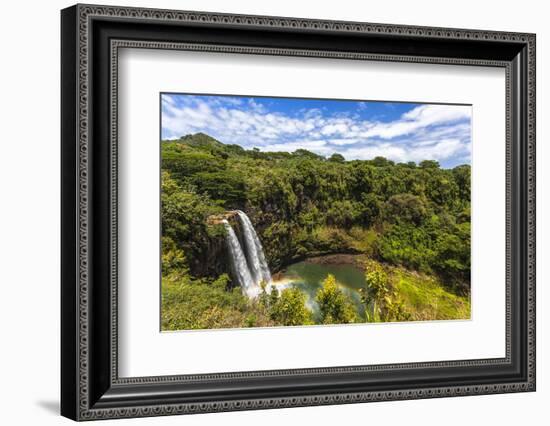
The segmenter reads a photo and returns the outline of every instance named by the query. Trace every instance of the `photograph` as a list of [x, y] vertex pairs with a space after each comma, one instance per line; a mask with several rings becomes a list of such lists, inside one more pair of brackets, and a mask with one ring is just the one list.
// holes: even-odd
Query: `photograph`
[[472, 106], [367, 100], [320, 99], [209, 94], [160, 93], [161, 216], [161, 331], [350, 324], [440, 320], [469, 320], [471, 313], [471, 134]]

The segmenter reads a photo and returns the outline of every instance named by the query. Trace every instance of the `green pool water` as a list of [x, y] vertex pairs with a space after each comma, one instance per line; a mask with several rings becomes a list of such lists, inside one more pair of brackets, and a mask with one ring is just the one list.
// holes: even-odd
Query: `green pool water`
[[358, 289], [365, 286], [365, 281], [364, 272], [357, 267], [347, 264], [342, 265], [336, 264], [318, 264], [305, 261], [293, 264], [288, 267], [282, 277], [282, 281], [287, 282], [292, 286], [300, 289], [308, 296], [308, 305], [313, 311], [316, 316], [318, 313], [318, 307], [315, 301], [316, 292], [321, 288], [323, 280], [330, 274], [334, 275], [336, 279], [342, 286], [342, 291], [348, 295], [355, 306], [360, 315], [364, 317], [364, 307], [361, 302]]

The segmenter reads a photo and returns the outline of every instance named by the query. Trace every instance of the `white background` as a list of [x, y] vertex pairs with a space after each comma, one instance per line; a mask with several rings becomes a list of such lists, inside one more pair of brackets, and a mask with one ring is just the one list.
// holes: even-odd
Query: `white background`
[[[505, 74], [502, 68], [332, 60], [314, 58], [229, 55], [216, 53], [123, 49], [119, 57], [119, 220], [119, 374], [123, 377], [210, 373], [229, 371], [262, 370], [464, 359], [498, 358], [505, 356], [505, 111]], [[176, 91], [333, 98], [460, 103], [472, 103], [473, 118], [472, 269], [472, 320], [337, 326], [188, 331], [159, 333], [159, 186], [159, 93]], [[221, 357], [211, 347], [232, 348]]]
[[[30, 424], [69, 424], [68, 420], [58, 417], [59, 368], [59, 10], [70, 2], [53, 0], [48, 2], [11, 2], [2, 6], [2, 60], [0, 86], [1, 123], [0, 130], [0, 182], [2, 205], [0, 227], [0, 318], [2, 342], [0, 352], [0, 394], [2, 423], [7, 425]], [[364, 21], [537, 32], [538, 173], [538, 310], [538, 391], [534, 393], [307, 408], [163, 418], [108, 421], [101, 424], [159, 424], [217, 425], [300, 424], [332, 425], [344, 422], [359, 422], [371, 424], [448, 425], [473, 425], [485, 421], [495, 425], [546, 424], [550, 397], [550, 376], [548, 343], [550, 338], [549, 292], [546, 287], [549, 277], [550, 239], [548, 221], [550, 206], [548, 191], [550, 180], [548, 139], [550, 127], [545, 119], [550, 113], [548, 78], [550, 74], [550, 29], [547, 24], [548, 11], [543, 10], [544, 2], [535, 0], [485, 2], [465, 0], [459, 2], [417, 1], [360, 2], [352, 0], [333, 2], [283, 0], [262, 2], [238, 0], [140, 1], [125, 2], [121, 3], [143, 6]], [[120, 3], [103, 0], [108, 4]]]

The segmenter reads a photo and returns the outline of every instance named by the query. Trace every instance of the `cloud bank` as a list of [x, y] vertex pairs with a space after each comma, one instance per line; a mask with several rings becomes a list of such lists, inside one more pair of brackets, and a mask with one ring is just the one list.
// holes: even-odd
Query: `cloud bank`
[[[340, 104], [335, 101], [312, 101], [309, 108], [307, 100], [296, 101], [279, 98], [255, 98], [224, 96], [207, 96], [162, 94], [162, 139], [175, 139], [187, 134], [202, 132], [208, 134], [224, 143], [240, 145], [247, 149], [255, 147], [263, 151], [283, 151], [292, 152], [298, 149], [306, 149], [325, 156], [340, 152], [347, 160], [360, 159], [371, 159], [377, 156], [382, 156], [397, 162], [437, 160], [445, 167], [453, 167], [459, 164], [469, 164], [471, 155], [471, 107], [458, 105], [413, 104], [347, 101]], [[399, 113], [393, 112], [395, 105], [399, 105]]]

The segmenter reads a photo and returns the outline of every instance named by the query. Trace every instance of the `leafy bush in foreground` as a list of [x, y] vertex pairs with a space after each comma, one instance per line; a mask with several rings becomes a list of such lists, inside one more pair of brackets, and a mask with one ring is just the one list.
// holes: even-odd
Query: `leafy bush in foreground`
[[340, 288], [338, 283], [333, 275], [329, 274], [322, 284], [322, 288], [317, 291], [316, 300], [319, 306], [321, 321], [322, 324], [341, 324], [359, 322], [359, 316], [353, 304]]

